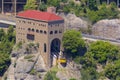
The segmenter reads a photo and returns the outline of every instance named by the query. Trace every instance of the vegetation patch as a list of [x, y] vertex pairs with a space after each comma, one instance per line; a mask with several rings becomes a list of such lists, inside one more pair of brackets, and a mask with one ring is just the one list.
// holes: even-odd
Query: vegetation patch
[[47, 73], [44, 78], [44, 80], [58, 80], [60, 79], [56, 77], [56, 73], [58, 72], [55, 71], [51, 71], [47, 72]]
[[15, 34], [13, 26], [10, 26], [8, 29], [7, 33], [5, 33], [3, 29], [0, 29], [0, 75], [1, 77], [8, 68], [11, 62], [10, 61], [10, 54], [15, 43]]
[[29, 72], [30, 74], [31, 75], [36, 75], [37, 73], [35, 69], [33, 69]]
[[25, 59], [30, 59], [36, 56], [32, 55], [28, 55], [23, 58]]
[[29, 62], [34, 62], [34, 60], [32, 59], [28, 59]]

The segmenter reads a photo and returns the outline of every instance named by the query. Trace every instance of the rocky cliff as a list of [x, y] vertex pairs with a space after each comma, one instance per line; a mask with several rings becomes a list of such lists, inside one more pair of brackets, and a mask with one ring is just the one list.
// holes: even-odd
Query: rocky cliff
[[[47, 72], [51, 71], [55, 71], [54, 70], [53, 68], [48, 69], [48, 67], [47, 69], [44, 63], [43, 59], [38, 50], [38, 48], [35, 43], [34, 45], [32, 44], [31, 46], [31, 42], [30, 44], [25, 44], [20, 47], [18, 47], [20, 48], [16, 50], [16, 49], [12, 51], [11, 56], [12, 56], [11, 58], [11, 62], [12, 62], [7, 72], [7, 76], [6, 76], [8, 80], [44, 80], [44, 78], [47, 73]], [[68, 80], [72, 78], [75, 78], [79, 80], [81, 76], [80, 71], [78, 68], [79, 66], [76, 65], [76, 67], [72, 62], [72, 66], [71, 64], [70, 62], [66, 64], [68, 65], [64, 67], [60, 64], [56, 65], [58, 66], [53, 66], [56, 67], [56, 77], [57, 77], [61, 80]]]
[[101, 20], [97, 22], [97, 23], [93, 25], [92, 29], [93, 35], [94, 35], [107, 38], [115, 39], [119, 40], [120, 38], [120, 19], [110, 19], [112, 20], [104, 19], [106, 20]]
[[81, 28], [85, 28], [85, 30], [88, 26], [88, 25], [87, 21], [84, 20], [78, 17], [74, 14], [68, 13], [70, 14], [66, 14], [63, 13], [59, 14], [59, 15], [64, 18], [65, 22], [65, 29], [75, 29], [79, 30]]

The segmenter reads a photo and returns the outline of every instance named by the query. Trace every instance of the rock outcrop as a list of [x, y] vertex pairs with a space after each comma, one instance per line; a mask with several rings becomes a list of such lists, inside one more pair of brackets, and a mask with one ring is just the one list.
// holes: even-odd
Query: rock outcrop
[[112, 39], [116, 39], [119, 40], [120, 38], [120, 34], [119, 36], [120, 32], [120, 19], [115, 19], [109, 20], [105, 19], [107, 20], [101, 20], [95, 24], [93, 25], [92, 30], [93, 35], [103, 37]]
[[58, 15], [62, 17], [63, 17], [65, 21], [65, 29], [74, 29], [79, 30], [81, 28], [87, 29], [88, 28], [88, 24], [87, 21], [84, 20], [78, 17], [74, 14], [69, 14], [71, 13], [67, 14], [62, 13]]
[[[23, 45], [20, 49], [16, 51], [12, 51], [12, 55], [13, 55], [15, 56], [11, 58], [12, 62], [13, 63], [9, 66], [11, 66], [8, 71], [8, 79], [12, 80], [43, 80], [44, 76], [46, 72], [47, 71], [43, 60], [39, 52], [38, 51], [36, 46], [34, 45], [30, 46], [32, 45], [24, 44], [26, 45]], [[11, 73], [12, 70], [12, 74]], [[12, 79], [11, 78], [12, 75]]]

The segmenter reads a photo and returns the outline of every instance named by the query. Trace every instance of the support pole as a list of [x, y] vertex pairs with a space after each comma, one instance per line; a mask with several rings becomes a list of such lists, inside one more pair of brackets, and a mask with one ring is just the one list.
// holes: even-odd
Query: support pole
[[117, 5], [119, 8], [119, 0], [117, 0]]
[[109, 5], [109, 0], [107, 0], [107, 4]]
[[14, 0], [14, 13], [16, 17], [16, 6], [17, 8], [16, 0]]
[[4, 1], [2, 0], [2, 14], [4, 14]]

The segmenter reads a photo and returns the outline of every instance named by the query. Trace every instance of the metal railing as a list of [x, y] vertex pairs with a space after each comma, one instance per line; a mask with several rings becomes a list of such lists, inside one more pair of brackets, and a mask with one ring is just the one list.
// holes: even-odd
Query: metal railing
[[120, 40], [115, 39], [113, 38], [109, 38], [98, 36], [90, 35], [86, 34], [82, 34], [83, 37], [94, 39], [99, 40], [103, 40], [113, 42], [120, 43]]

